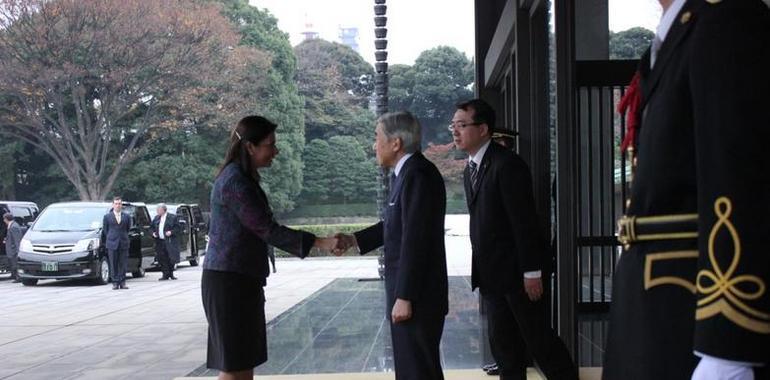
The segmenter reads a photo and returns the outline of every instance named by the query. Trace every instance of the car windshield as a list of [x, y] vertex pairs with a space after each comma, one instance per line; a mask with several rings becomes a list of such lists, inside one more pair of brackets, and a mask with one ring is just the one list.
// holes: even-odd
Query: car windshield
[[80, 207], [74, 206], [72, 207], [60, 207], [48, 208], [39, 216], [32, 229], [35, 231], [82, 231], [95, 230], [101, 228], [103, 217], [109, 210], [103, 207]]

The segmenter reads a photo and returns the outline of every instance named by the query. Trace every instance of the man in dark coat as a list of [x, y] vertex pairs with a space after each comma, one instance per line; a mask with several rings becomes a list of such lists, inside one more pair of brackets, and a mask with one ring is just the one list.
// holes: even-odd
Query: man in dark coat
[[159, 281], [170, 280], [178, 279], [173, 275], [174, 265], [180, 262], [180, 254], [178, 236], [181, 231], [176, 215], [167, 212], [167, 205], [160, 203], [157, 208], [157, 214], [154, 218], [151, 225], [153, 236], [155, 240], [155, 246], [158, 262], [161, 266], [162, 276]]
[[548, 277], [547, 248], [540, 232], [534, 206], [531, 176], [526, 164], [517, 154], [491, 141], [495, 120], [495, 111], [480, 98], [458, 104], [450, 126], [456, 148], [469, 154], [469, 163], [464, 172], [466, 198], [470, 215], [470, 234], [472, 249], [472, 288], [479, 288], [486, 306], [490, 344], [499, 368], [501, 379], [526, 379], [527, 351], [531, 354], [548, 379], [577, 380], [577, 370], [564, 344], [550, 327], [547, 312], [548, 293], [543, 284]]
[[128, 289], [125, 283], [129, 246], [129, 231], [131, 224], [131, 220], [130, 215], [122, 211], [122, 200], [120, 196], [113, 199], [113, 210], [104, 215], [102, 233], [108, 253], [110, 272], [114, 290], [121, 289]]
[[446, 201], [444, 181], [436, 167], [420, 153], [421, 142], [420, 123], [408, 111], [384, 114], [378, 120], [374, 147], [378, 163], [383, 167], [393, 169], [389, 198], [385, 208], [383, 221], [352, 235], [338, 235], [342, 246], [337, 252], [344, 251], [347, 247], [357, 245], [363, 254], [384, 245], [385, 255], [385, 281], [387, 308], [392, 338], [396, 380], [443, 380], [439, 347], [448, 306], [447, 272], [444, 239], [444, 224]]
[[770, 7], [761, 0], [660, 0], [664, 12], [652, 47], [641, 57], [637, 87], [641, 96], [633, 116], [641, 119], [640, 129], [629, 135], [638, 137], [629, 145], [636, 148], [637, 158], [630, 204], [620, 222], [620, 239], [626, 248], [617, 265], [614, 281], [610, 323], [603, 378], [609, 380], [662, 379], [738, 379], [768, 378], [770, 336], [770, 253], [768, 249], [770, 197], [770, 157], [767, 153], [770, 130], [767, 108], [770, 103]]
[[20, 282], [18, 274], [18, 264], [17, 266], [20, 244], [25, 230], [13, 219], [13, 215], [10, 213], [5, 213], [3, 216], [3, 221], [7, 227], [7, 231], [4, 243], [5, 243], [6, 253], [8, 259], [10, 272], [14, 283]]

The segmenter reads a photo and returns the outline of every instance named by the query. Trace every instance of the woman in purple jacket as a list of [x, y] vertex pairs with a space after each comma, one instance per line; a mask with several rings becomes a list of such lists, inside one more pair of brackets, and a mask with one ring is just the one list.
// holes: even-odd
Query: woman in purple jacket
[[317, 238], [311, 233], [291, 229], [277, 223], [270, 208], [267, 197], [260, 185], [259, 168], [269, 167], [278, 153], [276, 146], [275, 124], [261, 116], [249, 116], [240, 120], [231, 134], [229, 148], [211, 193], [211, 212], [208, 248], [203, 266], [202, 283], [202, 301], [209, 325], [208, 338], [207, 367], [220, 370], [219, 379], [253, 379], [253, 368], [267, 360], [267, 353], [263, 287], [269, 274], [268, 243], [301, 258], [306, 257], [312, 247], [330, 250], [337, 244], [335, 238]]

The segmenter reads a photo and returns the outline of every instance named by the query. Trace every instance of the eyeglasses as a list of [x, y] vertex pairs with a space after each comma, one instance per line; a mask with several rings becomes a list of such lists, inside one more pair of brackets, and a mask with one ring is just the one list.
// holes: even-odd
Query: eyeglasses
[[477, 126], [484, 123], [478, 122], [473, 122], [469, 123], [463, 122], [451, 122], [448, 126], [448, 130], [451, 131], [455, 131], [453, 130], [458, 129], [463, 130], [469, 126]]

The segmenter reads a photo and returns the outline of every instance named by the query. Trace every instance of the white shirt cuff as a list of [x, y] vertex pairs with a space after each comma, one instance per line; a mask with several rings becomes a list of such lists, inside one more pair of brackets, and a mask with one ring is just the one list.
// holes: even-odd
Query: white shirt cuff
[[540, 270], [536, 270], [538, 271], [533, 271], [525, 272], [524, 274], [524, 278], [527, 279], [538, 279], [542, 277], [542, 271]]
[[759, 367], [766, 365], [763, 363], [757, 363], [749, 362], [735, 361], [721, 358], [705, 354], [698, 351], [694, 351], [695, 355], [703, 359], [707, 359], [709, 361], [717, 361], [736, 366]]

